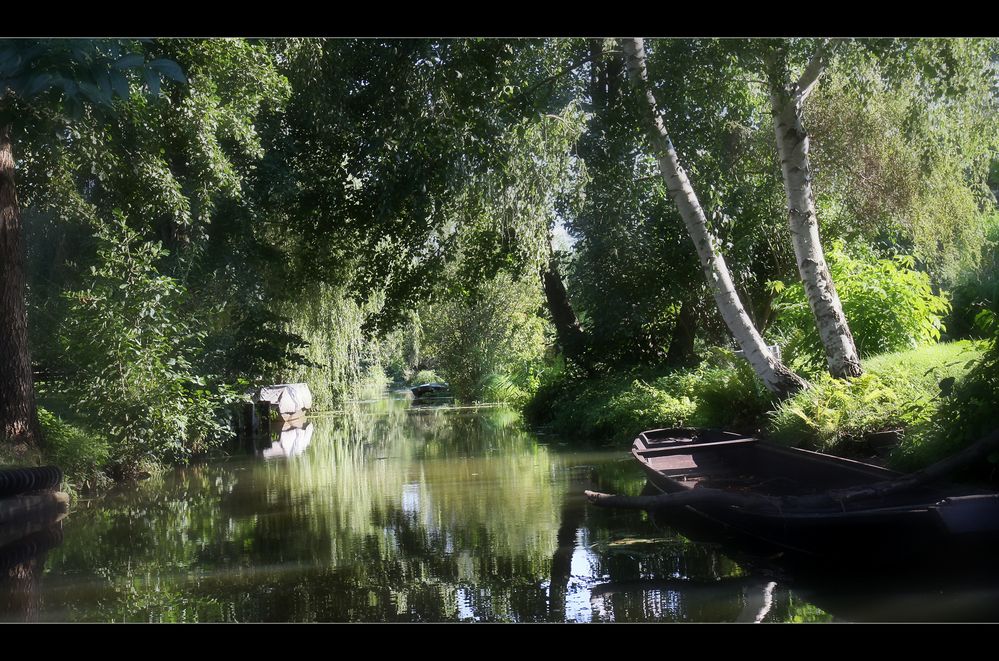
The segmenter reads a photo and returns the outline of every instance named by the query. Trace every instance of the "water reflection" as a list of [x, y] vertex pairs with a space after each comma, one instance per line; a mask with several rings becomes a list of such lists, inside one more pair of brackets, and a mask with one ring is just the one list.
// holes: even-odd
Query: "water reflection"
[[[502, 409], [411, 408], [406, 402], [382, 400], [339, 413], [311, 417], [311, 426], [282, 431], [277, 440], [282, 450], [266, 460], [257, 455], [237, 456], [148, 479], [144, 484], [78, 505], [64, 523], [65, 544], [49, 551], [42, 580], [35, 582], [36, 618], [69, 621], [827, 621], [832, 616], [788, 587], [787, 582], [747, 570], [711, 545], [695, 543], [654, 525], [641, 513], [588, 508], [581, 493], [585, 489], [637, 494], [645, 483], [640, 471], [625, 451], [570, 451], [525, 431], [515, 413]], [[291, 444], [282, 442], [283, 432], [295, 431]]]
[[304, 452], [311, 442], [314, 426], [311, 422], [302, 417], [294, 420], [272, 423], [269, 437], [270, 445], [261, 449], [260, 454], [266, 459], [293, 457]]

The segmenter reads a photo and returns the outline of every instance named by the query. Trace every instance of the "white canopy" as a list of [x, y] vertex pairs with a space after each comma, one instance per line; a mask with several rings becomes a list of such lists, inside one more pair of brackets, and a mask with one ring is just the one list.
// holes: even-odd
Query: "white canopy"
[[284, 384], [261, 387], [253, 397], [255, 402], [266, 402], [276, 407], [279, 413], [289, 414], [312, 407], [312, 396], [308, 385], [304, 383]]

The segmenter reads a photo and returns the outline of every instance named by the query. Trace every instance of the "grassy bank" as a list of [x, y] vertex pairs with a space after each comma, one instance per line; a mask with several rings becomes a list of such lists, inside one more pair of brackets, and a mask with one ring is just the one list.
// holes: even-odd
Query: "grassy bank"
[[848, 456], [866, 456], [871, 452], [870, 437], [880, 432], [899, 432], [900, 437], [933, 419], [941, 403], [941, 384], [953, 383], [965, 376], [973, 363], [982, 357], [982, 348], [969, 340], [935, 345], [873, 357], [864, 363], [865, 374], [858, 379], [842, 380], [823, 375], [813, 380], [813, 387], [780, 404], [770, 415], [765, 429], [770, 439], [783, 444]]
[[811, 388], [782, 403], [775, 402], [744, 360], [720, 352], [699, 369], [664, 372], [638, 372], [608, 375], [594, 380], [564, 380], [541, 389], [524, 411], [530, 423], [543, 425], [567, 439], [603, 440], [612, 443], [627, 443], [642, 429], [673, 426], [721, 427], [749, 433], [759, 433], [781, 443], [848, 456], [868, 456], [872, 451], [867, 439], [877, 432], [913, 430], [931, 420], [939, 407], [941, 386], [959, 382], [982, 353], [982, 346], [966, 340], [881, 355], [865, 361], [865, 376], [845, 382], [822, 374], [813, 378]]

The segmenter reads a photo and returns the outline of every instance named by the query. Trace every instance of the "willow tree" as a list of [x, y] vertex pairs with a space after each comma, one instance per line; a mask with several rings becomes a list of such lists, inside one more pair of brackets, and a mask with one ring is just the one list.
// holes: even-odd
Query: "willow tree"
[[806, 387], [807, 383], [783, 364], [767, 346], [743, 306], [716, 238], [708, 227], [707, 218], [689, 179], [681, 164], [657, 105], [648, 77], [644, 41], [640, 37], [622, 40], [630, 79], [643, 97], [647, 110], [644, 123], [651, 146], [667, 189], [677, 207], [696, 249], [701, 266], [722, 317], [749, 362], [768, 389], [780, 396], [788, 396]]

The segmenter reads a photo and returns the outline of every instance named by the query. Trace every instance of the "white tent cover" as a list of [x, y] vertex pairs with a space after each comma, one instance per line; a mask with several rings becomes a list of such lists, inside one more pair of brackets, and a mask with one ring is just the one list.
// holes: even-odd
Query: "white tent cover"
[[265, 402], [275, 406], [281, 414], [290, 414], [305, 409], [312, 409], [312, 396], [308, 385], [304, 383], [295, 384], [283, 384], [261, 387], [254, 396], [254, 402]]

